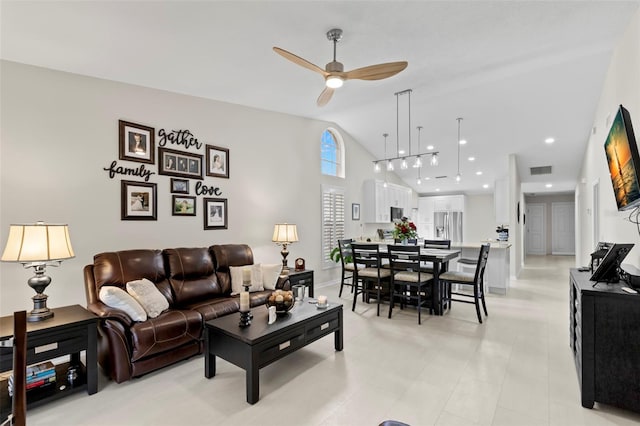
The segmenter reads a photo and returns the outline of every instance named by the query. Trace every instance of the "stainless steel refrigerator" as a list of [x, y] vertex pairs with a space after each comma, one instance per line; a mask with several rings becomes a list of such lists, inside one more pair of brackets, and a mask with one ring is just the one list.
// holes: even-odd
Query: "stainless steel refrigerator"
[[434, 213], [434, 235], [436, 239], [447, 239], [453, 242], [463, 242], [463, 229], [462, 212], [452, 211], [454, 212], [444, 211]]

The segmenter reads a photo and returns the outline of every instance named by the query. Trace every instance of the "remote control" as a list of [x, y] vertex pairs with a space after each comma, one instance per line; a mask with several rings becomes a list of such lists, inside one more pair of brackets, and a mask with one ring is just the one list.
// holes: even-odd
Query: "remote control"
[[629, 293], [634, 294], [636, 294], [639, 293], [635, 290], [631, 288], [627, 287], [622, 287], [621, 289], [626, 292]]

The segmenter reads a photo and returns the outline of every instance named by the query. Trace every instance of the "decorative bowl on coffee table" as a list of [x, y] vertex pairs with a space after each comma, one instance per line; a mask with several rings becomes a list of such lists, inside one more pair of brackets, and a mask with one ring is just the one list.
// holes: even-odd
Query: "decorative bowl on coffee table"
[[295, 303], [295, 298], [292, 291], [288, 291], [277, 289], [270, 295], [266, 303], [267, 308], [271, 306], [276, 306], [276, 314], [279, 316], [283, 316], [287, 314], [291, 310]]

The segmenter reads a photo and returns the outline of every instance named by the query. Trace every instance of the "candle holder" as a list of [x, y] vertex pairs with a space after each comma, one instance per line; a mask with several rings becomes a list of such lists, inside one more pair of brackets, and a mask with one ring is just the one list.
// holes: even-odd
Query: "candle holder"
[[252, 316], [250, 311], [246, 311], [248, 312], [240, 312], [240, 319], [239, 326], [243, 328], [251, 325]]
[[[244, 290], [247, 292], [249, 292], [249, 289], [251, 285], [251, 283], [243, 283]], [[250, 310], [249, 312], [247, 312], [249, 320], [252, 320], [253, 318], [253, 316]]]

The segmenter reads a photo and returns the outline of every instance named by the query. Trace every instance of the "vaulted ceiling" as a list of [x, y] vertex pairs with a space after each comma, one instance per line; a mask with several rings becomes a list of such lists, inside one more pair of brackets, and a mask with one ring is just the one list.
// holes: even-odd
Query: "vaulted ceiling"
[[[3, 59], [312, 118], [335, 122], [378, 158], [394, 157], [399, 149], [416, 153], [431, 145], [441, 154], [439, 167], [423, 166], [421, 175], [432, 179], [416, 184], [417, 169], [396, 172], [419, 193], [450, 192], [482, 193], [492, 191], [494, 181], [508, 174], [508, 155], [515, 154], [525, 192], [573, 191], [594, 119], [594, 113], [614, 46], [640, 5], [639, 1], [455, 1], [201, 1], [197, 2], [69, 1], [1, 1], [0, 55]], [[408, 61], [408, 68], [392, 78], [376, 81], [351, 80], [335, 92], [332, 100], [321, 109], [315, 102], [325, 83], [320, 75], [286, 60], [272, 51], [273, 46], [281, 47], [321, 67], [332, 60], [333, 48], [325, 33], [335, 27], [345, 31], [337, 47], [337, 58], [347, 70], [390, 61]], [[460, 183], [453, 179], [458, 170], [457, 118], [462, 116], [461, 137], [469, 142], [460, 147]], [[529, 168], [551, 165], [551, 175], [531, 176]], [[408, 96], [393, 94], [411, 88], [410, 115]], [[549, 136], [556, 140], [551, 145], [544, 142]], [[388, 133], [386, 155], [383, 134]]]

